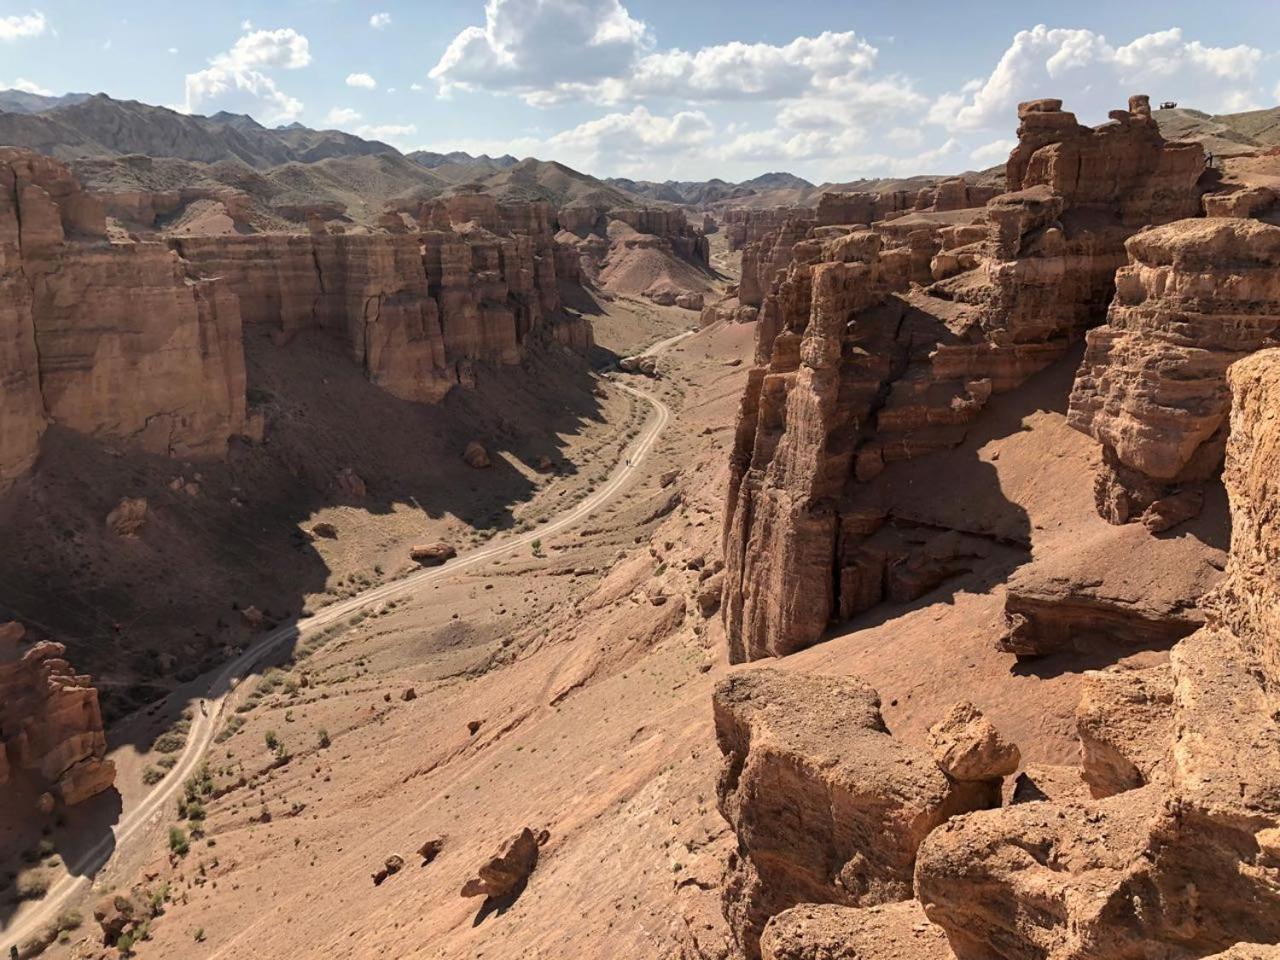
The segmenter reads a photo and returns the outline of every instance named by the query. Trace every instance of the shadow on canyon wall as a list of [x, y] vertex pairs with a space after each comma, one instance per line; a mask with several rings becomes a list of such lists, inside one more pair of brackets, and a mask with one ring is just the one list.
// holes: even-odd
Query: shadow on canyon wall
[[[323, 508], [342, 504], [371, 515], [401, 514], [395, 530], [402, 536], [420, 523], [422, 541], [434, 540], [431, 522], [448, 516], [496, 535], [517, 527], [516, 508], [532, 498], [545, 478], [573, 476], [580, 468], [565, 457], [565, 448], [587, 425], [604, 421], [592, 369], [609, 366], [617, 355], [597, 346], [589, 362], [552, 342], [532, 350], [520, 366], [474, 368], [475, 390], [455, 389], [436, 406], [399, 401], [368, 381], [338, 343], [320, 331], [301, 334], [283, 348], [274, 346], [264, 331], [246, 329], [249, 408], [267, 416], [264, 444], [233, 441], [226, 462], [188, 462], [112, 447], [53, 424], [45, 435], [37, 468], [0, 501], [5, 547], [0, 554], [0, 619], [19, 618], [30, 638], [62, 641], [76, 670], [92, 674], [100, 692], [111, 748], [150, 749], [153, 739], [197, 706], [203, 676], [259, 637], [242, 622], [241, 609], [256, 605], [270, 624], [288, 624], [302, 613], [305, 597], [332, 590], [331, 572], [316, 544], [300, 530]], [[44, 823], [0, 824], [0, 863], [21, 866], [18, 854], [44, 839], [73, 871], [91, 873], [109, 856], [122, 801], [114, 790]], [[146, 497], [149, 521], [136, 539], [108, 531], [103, 518], [124, 497]], [[461, 457], [472, 439], [486, 446], [493, 466], [474, 470]], [[364, 497], [343, 489], [337, 478], [348, 468], [366, 485]], [[366, 570], [370, 583], [385, 582], [396, 572], [388, 560], [386, 570]], [[0, 930], [18, 904], [0, 901]], [[295, 639], [267, 663], [288, 661]], [[603, 454], [582, 469], [608, 468]], [[552, 470], [537, 469], [545, 457]]]

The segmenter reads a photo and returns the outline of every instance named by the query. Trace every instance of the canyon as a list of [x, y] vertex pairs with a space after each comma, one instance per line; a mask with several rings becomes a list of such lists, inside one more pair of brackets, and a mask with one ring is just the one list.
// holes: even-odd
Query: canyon
[[[120, 148], [0, 149], [0, 520], [12, 545], [0, 558], [0, 860], [7, 870], [0, 942], [25, 957], [558, 956], [765, 960], [901, 957], [980, 960], [1272, 957], [1280, 938], [1275, 686], [1280, 665], [1277, 457], [1280, 453], [1280, 156], [1252, 142], [1211, 166], [1201, 141], [1174, 138], [1168, 113], [1136, 94], [1102, 126], [1086, 126], [1056, 98], [1020, 103], [1016, 142], [999, 176], [913, 178], [870, 190], [773, 180], [793, 201], [777, 205], [731, 185], [600, 181], [541, 162], [485, 158], [491, 179], [396, 195], [379, 183], [355, 200], [282, 197], [206, 179], [227, 134], [209, 117], [182, 126], [208, 156], [131, 158]], [[307, 151], [308, 133], [249, 137], [254, 168], [268, 180], [278, 150]], [[0, 128], [32, 132], [115, 108], [83, 100]], [[328, 141], [352, 163], [399, 164], [399, 153]], [[459, 158], [414, 159], [443, 178]]]

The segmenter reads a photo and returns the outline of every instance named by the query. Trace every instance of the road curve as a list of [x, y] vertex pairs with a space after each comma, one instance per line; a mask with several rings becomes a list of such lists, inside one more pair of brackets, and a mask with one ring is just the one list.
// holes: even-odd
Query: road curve
[[[0, 953], [20, 945], [54, 920], [71, 899], [81, 893], [114, 855], [140, 834], [182, 787], [184, 781], [196, 770], [217, 732], [228, 705], [229, 696], [239, 679], [249, 674], [259, 662], [285, 644], [300, 639], [336, 623], [371, 605], [412, 592], [418, 587], [447, 578], [576, 525], [616, 497], [646, 459], [671, 418], [671, 410], [656, 396], [615, 381], [617, 388], [651, 405], [655, 415], [631, 447], [629, 454], [600, 488], [558, 517], [527, 532], [460, 554], [442, 566], [422, 569], [402, 579], [384, 584], [330, 605], [310, 617], [286, 624], [258, 641], [227, 664], [210, 679], [202, 710], [195, 710], [185, 748], [168, 774], [131, 810], [123, 814], [109, 833], [68, 867], [68, 874], [54, 884], [33, 910], [17, 915], [13, 925], [3, 931]], [[655, 356], [697, 331], [687, 331], [654, 344], [643, 353]]]

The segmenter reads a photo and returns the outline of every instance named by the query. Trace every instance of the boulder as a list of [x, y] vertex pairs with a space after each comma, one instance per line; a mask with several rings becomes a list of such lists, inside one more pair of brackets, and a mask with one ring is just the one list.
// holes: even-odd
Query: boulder
[[314, 524], [311, 528], [311, 532], [316, 538], [335, 539], [339, 536], [337, 528], [333, 523], [326, 521], [321, 521]]
[[548, 836], [546, 830], [536, 834], [531, 828], [525, 827], [501, 845], [495, 855], [480, 866], [476, 877], [467, 881], [460, 892], [463, 897], [483, 896], [489, 899], [502, 899], [520, 893], [537, 864], [540, 847], [547, 842]]
[[414, 546], [410, 549], [410, 559], [424, 566], [434, 566], [439, 565], [456, 556], [456, 550], [452, 545], [443, 541], [439, 541], [434, 543]]
[[485, 447], [477, 441], [472, 440], [467, 445], [463, 454], [463, 460], [468, 466], [478, 469], [491, 468], [492, 463]]
[[124, 537], [135, 537], [146, 524], [148, 513], [148, 501], [144, 498], [123, 498], [113, 510], [109, 512], [106, 518], [106, 526], [116, 535]]
[[971, 702], [963, 701], [954, 705], [941, 720], [928, 730], [928, 739], [935, 761], [948, 776], [960, 781], [998, 781], [1014, 773], [1020, 764], [1020, 752], [1016, 745], [1005, 740], [991, 722]]
[[427, 840], [416, 851], [423, 861], [422, 865], [425, 866], [433, 862], [442, 850], [445, 844], [445, 837], [436, 837]]
[[92, 913], [101, 928], [104, 946], [114, 946], [121, 936], [135, 928], [142, 918], [141, 910], [129, 895], [117, 893], [105, 896], [97, 902]]
[[349, 466], [339, 471], [335, 478], [335, 485], [342, 494], [353, 499], [364, 499], [367, 495], [367, 488], [363, 479]]

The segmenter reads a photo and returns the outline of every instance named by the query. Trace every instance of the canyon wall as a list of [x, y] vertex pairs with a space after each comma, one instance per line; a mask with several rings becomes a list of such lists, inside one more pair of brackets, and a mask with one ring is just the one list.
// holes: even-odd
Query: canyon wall
[[[1174, 645], [1167, 662], [1127, 663], [1084, 674], [1076, 717], [1080, 765], [1027, 764], [1011, 790], [998, 790], [999, 777], [1017, 770], [1020, 758], [969, 705], [959, 705], [928, 731], [932, 756], [894, 742], [884, 729], [875, 692], [858, 680], [763, 669], [730, 676], [717, 687], [712, 704], [724, 763], [719, 786], [720, 809], [736, 836], [723, 890], [724, 915], [744, 956], [778, 960], [863, 956], [929, 957], [938, 960], [1127, 960], [1134, 957], [1268, 956], [1249, 945], [1280, 941], [1280, 702], [1280, 510], [1280, 349], [1263, 349], [1237, 360], [1226, 371], [1225, 481], [1231, 509], [1231, 546], [1223, 581], [1201, 601], [1205, 624]], [[1226, 236], [1240, 245], [1229, 259], [1242, 276], [1270, 250], [1270, 236], [1257, 223], [1185, 221], [1141, 234], [1158, 245], [1177, 234]], [[810, 412], [773, 443], [780, 446], [821, 435], [824, 423]], [[1223, 317], [1269, 316], [1269, 299], [1243, 297]], [[795, 382], [787, 388], [785, 415], [814, 409]], [[1194, 327], [1211, 359], [1223, 325]], [[1202, 290], [1259, 290], [1258, 284], [1214, 278]], [[782, 331], [776, 349], [796, 356], [791, 332]], [[806, 337], [802, 365], [819, 360]], [[752, 384], [766, 396], [771, 370]], [[892, 292], [855, 322], [891, 303]], [[786, 503], [771, 519], [801, 512]], [[1193, 289], [1192, 280], [1170, 281], [1173, 289]], [[1171, 445], [1180, 441], [1179, 420], [1169, 432]], [[863, 264], [873, 271], [869, 237]], [[965, 793], [985, 783], [989, 793]]]
[[120, 442], [165, 456], [198, 457], [220, 456], [229, 438], [244, 428], [244, 368], [238, 303], [221, 282], [191, 277], [179, 257], [162, 243], [107, 243], [102, 203], [81, 191], [62, 164], [24, 151], [0, 150], [0, 377], [6, 400], [0, 415], [0, 488], [28, 470], [35, 461], [40, 437], [50, 420], [109, 442]]
[[1055, 101], [1034, 101], [1020, 106], [1019, 144], [1008, 161], [1008, 192], [991, 200], [974, 224], [933, 226], [938, 252], [926, 261], [934, 283], [917, 286], [922, 267], [921, 228], [894, 234], [895, 219], [877, 227], [880, 236], [791, 220], [753, 246], [777, 272], [761, 305], [756, 355], [736, 430], [726, 515], [724, 619], [733, 661], [785, 654], [815, 642], [831, 620], [846, 620], [886, 599], [912, 600], [972, 565], [990, 549], [992, 530], [906, 530], [875, 483], [887, 465], [956, 446], [990, 395], [1015, 388], [1060, 357], [1102, 318], [1114, 290], [1114, 273], [1125, 261], [1125, 242], [1142, 224], [1175, 221], [1198, 208], [1197, 180], [1204, 167], [1200, 145], [1164, 142], [1142, 97], [1115, 113], [1111, 122], [1095, 130], [1081, 125]]
[[[826, 192], [819, 198], [816, 208], [780, 207], [757, 210], [732, 210], [727, 213], [730, 250], [742, 249], [742, 275], [739, 295], [742, 305], [759, 308], [789, 263], [794, 246], [815, 228], [840, 225], [885, 227], [889, 223], [914, 213], [935, 213], [982, 207], [999, 192], [996, 188], [972, 185], [959, 177], [947, 179], [937, 186], [916, 191], [860, 192]], [[935, 242], [923, 256], [923, 276], [918, 272], [914, 279], [928, 283], [928, 261], [940, 247]], [[917, 222], [895, 234], [904, 240], [921, 226]], [[930, 233], [944, 225], [938, 223]]]
[[[924, 841], [917, 862], [916, 889], [928, 918], [942, 928], [959, 960], [974, 958], [1204, 956], [1244, 943], [1273, 943], [1280, 939], [1280, 767], [1273, 747], [1280, 735], [1275, 692], [1280, 673], [1280, 579], [1276, 574], [1280, 540], [1276, 509], [1280, 460], [1280, 351], [1266, 350], [1235, 363], [1228, 375], [1232, 397], [1224, 476], [1231, 504], [1233, 533], [1226, 578], [1205, 601], [1207, 623], [1173, 648], [1170, 664], [1141, 671], [1111, 670], [1112, 683], [1091, 685], [1081, 711], [1085, 781], [1093, 790], [954, 819]], [[1099, 711], [1107, 714], [1105, 751], [1093, 744]]]
[[[419, 212], [424, 229], [332, 234], [321, 225], [308, 235], [256, 234], [174, 238], [166, 242], [108, 242], [102, 199], [82, 191], [63, 164], [25, 151], [2, 150], [0, 159], [0, 373], [6, 401], [0, 416], [0, 489], [34, 465], [40, 437], [49, 422], [159, 455], [187, 458], [220, 458], [230, 438], [245, 433], [245, 374], [241, 324], [270, 327], [282, 344], [301, 329], [320, 328], [337, 335], [372, 381], [403, 400], [435, 402], [456, 385], [474, 383], [473, 364], [519, 364], [533, 340], [550, 339], [581, 353], [591, 347], [590, 321], [560, 310], [552, 211], [547, 204], [497, 204], [491, 197], [465, 194], [426, 205]], [[128, 207], [144, 219], [173, 198], [159, 197], [153, 204], [133, 196]]]
[[1164, 530], [1200, 511], [1204, 481], [1219, 472], [1226, 443], [1229, 396], [1226, 373], [1232, 363], [1280, 338], [1280, 228], [1252, 220], [1217, 217], [1176, 222], [1137, 234], [1126, 243], [1130, 262], [1117, 273], [1117, 290], [1105, 325], [1088, 332], [1087, 350], [1072, 393], [1069, 423], [1102, 443], [1104, 460], [1095, 484], [1099, 514], [1116, 524], [1139, 520], [1154, 531]]

